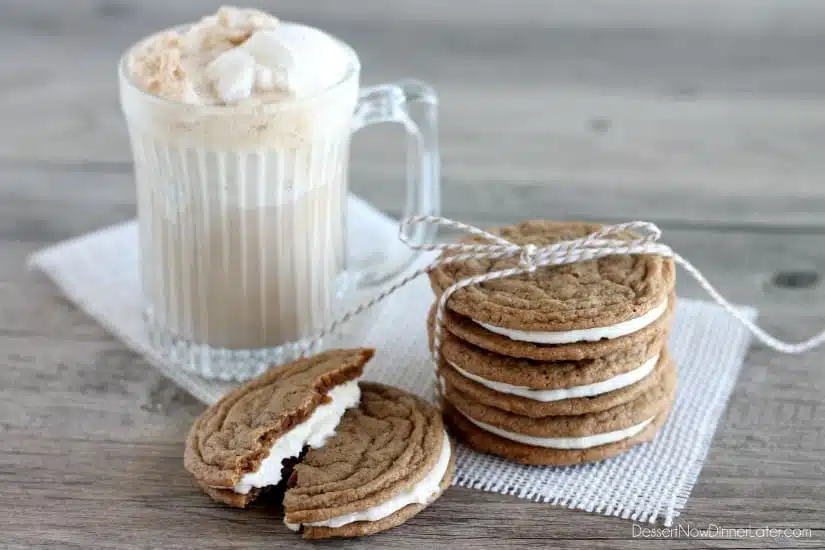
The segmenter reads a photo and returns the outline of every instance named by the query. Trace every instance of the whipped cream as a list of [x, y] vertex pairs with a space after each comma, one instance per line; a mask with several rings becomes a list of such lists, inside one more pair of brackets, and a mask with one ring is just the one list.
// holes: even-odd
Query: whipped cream
[[303, 97], [331, 87], [341, 80], [349, 68], [350, 60], [345, 50], [331, 37], [319, 30], [304, 25], [283, 23], [274, 29], [258, 31], [239, 47], [250, 54], [255, 60], [257, 68], [265, 70], [266, 78], [257, 82], [258, 89], [265, 92], [274, 88], [284, 90], [296, 97]]
[[128, 69], [135, 83], [145, 90], [160, 96], [190, 104], [236, 104], [249, 100], [265, 103], [287, 99], [299, 99], [315, 94], [340, 82], [352, 66], [352, 57], [348, 49], [335, 39], [321, 31], [304, 25], [280, 22], [276, 17], [257, 10], [222, 7], [216, 13], [186, 27], [166, 31], [150, 37], [133, 49], [128, 57]]
[[256, 73], [258, 69], [255, 58], [250, 54], [239, 47], [226, 51], [207, 65], [205, 69], [206, 75], [211, 79], [215, 90], [224, 102], [230, 103], [248, 98], [256, 82]]
[[585, 385], [557, 389], [541, 390], [489, 380], [462, 369], [452, 362], [446, 362], [465, 377], [498, 392], [514, 395], [541, 402], [550, 402], [573, 398], [590, 397], [606, 393], [629, 386], [645, 378], [653, 372], [659, 360], [658, 354], [646, 361], [640, 366], [632, 370], [604, 381]]
[[282, 22], [273, 16], [257, 10], [223, 7], [216, 13], [191, 24], [156, 33], [133, 46], [123, 57], [119, 71], [121, 104], [135, 142], [139, 144], [145, 138], [171, 143], [176, 147], [197, 148], [212, 151], [253, 151], [300, 148], [349, 136], [359, 91], [359, 59], [351, 47], [320, 30], [299, 24]]
[[356, 379], [330, 389], [328, 395], [332, 402], [318, 406], [308, 419], [294, 427], [274, 442], [267, 457], [263, 459], [256, 471], [245, 474], [233, 489], [235, 493], [246, 494], [253, 488], [260, 488], [277, 484], [281, 481], [283, 460], [299, 456], [305, 445], [315, 448], [321, 447], [334, 433], [346, 409], [358, 405], [360, 398], [360, 389]]
[[585, 449], [616, 442], [635, 436], [654, 420], [654, 416], [631, 427], [610, 432], [580, 437], [538, 437], [512, 432], [474, 419], [459, 411], [466, 419], [480, 428], [503, 438], [529, 445], [547, 448], [560, 449]]
[[667, 299], [660, 304], [639, 317], [608, 326], [566, 331], [524, 331], [500, 327], [479, 321], [472, 320], [490, 331], [507, 337], [514, 340], [542, 344], [565, 344], [579, 342], [592, 342], [604, 339], [613, 339], [631, 334], [650, 325], [663, 315], [667, 309], [668, 303]]
[[[379, 505], [326, 520], [303, 524], [311, 526], [324, 526], [332, 528], [337, 528], [357, 521], [376, 521], [386, 517], [411, 504], [426, 504], [441, 490], [440, 486], [449, 465], [452, 451], [449, 439], [445, 431], [441, 451], [435, 467], [420, 481], [412, 488], [393, 497], [389, 500]], [[285, 518], [284, 523], [289, 529], [296, 531], [300, 529], [301, 524], [289, 523]]]

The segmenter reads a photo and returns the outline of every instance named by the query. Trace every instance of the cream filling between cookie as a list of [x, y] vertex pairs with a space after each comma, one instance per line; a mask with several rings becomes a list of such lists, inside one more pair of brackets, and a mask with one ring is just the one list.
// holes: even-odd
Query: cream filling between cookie
[[315, 448], [321, 447], [334, 433], [346, 409], [358, 405], [360, 400], [360, 390], [357, 379], [337, 385], [328, 392], [331, 402], [318, 406], [307, 419], [290, 430], [274, 442], [267, 457], [263, 459], [256, 471], [245, 474], [233, 489], [235, 493], [246, 494], [253, 488], [260, 488], [278, 484], [282, 479], [282, 460], [299, 456], [305, 445]]
[[668, 299], [639, 317], [608, 326], [566, 331], [525, 331], [500, 327], [472, 319], [473, 321], [490, 331], [507, 337], [513, 340], [542, 344], [564, 344], [580, 342], [592, 342], [604, 339], [612, 339], [628, 335], [640, 330], [653, 323], [667, 311]]
[[465, 377], [498, 392], [517, 396], [540, 402], [551, 402], [574, 398], [589, 397], [603, 394], [629, 386], [645, 378], [654, 371], [659, 359], [659, 353], [643, 363], [641, 366], [607, 380], [590, 384], [557, 389], [541, 390], [489, 380], [467, 371], [459, 367], [451, 361], [447, 361], [455, 370]]
[[474, 419], [459, 411], [464, 417], [481, 429], [507, 439], [528, 445], [561, 450], [578, 449], [586, 449], [620, 441], [634, 436], [643, 431], [646, 426], [652, 422], [655, 417], [650, 418], [629, 428], [587, 436], [577, 437], [536, 437], [512, 432]]
[[[441, 490], [440, 486], [449, 465], [452, 451], [449, 439], [445, 430], [439, 458], [434, 468], [420, 481], [411, 489], [401, 493], [380, 505], [321, 521], [305, 523], [302, 525], [336, 528], [352, 523], [362, 521], [377, 521], [386, 517], [411, 504], [419, 504], [424, 505], [429, 503], [433, 496]], [[298, 531], [302, 524], [288, 523], [285, 518], [284, 523], [291, 530]]]

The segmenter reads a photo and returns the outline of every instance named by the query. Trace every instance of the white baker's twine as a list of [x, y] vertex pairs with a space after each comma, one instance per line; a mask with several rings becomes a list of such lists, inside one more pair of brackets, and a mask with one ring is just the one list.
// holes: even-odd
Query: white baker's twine
[[[506, 278], [535, 271], [540, 267], [567, 264], [596, 259], [612, 255], [629, 255], [654, 254], [670, 258], [677, 264], [682, 266], [719, 305], [751, 331], [760, 342], [781, 353], [796, 354], [810, 350], [825, 342], [825, 330], [810, 339], [796, 343], [782, 341], [769, 334], [746, 317], [714, 288], [694, 265], [664, 244], [658, 242], [662, 231], [652, 222], [636, 221], [609, 226], [582, 238], [559, 242], [542, 248], [532, 244], [520, 245], [478, 228], [446, 218], [431, 216], [414, 216], [401, 221], [398, 238], [413, 250], [452, 252], [458, 253], [439, 257], [427, 265], [412, 272], [376, 296], [351, 310], [322, 330], [306, 347], [305, 355], [325, 337], [334, 333], [341, 325], [377, 304], [414, 279], [440, 266], [474, 259], [495, 260], [518, 255], [519, 261], [517, 266], [461, 279], [445, 289], [439, 297], [433, 331], [433, 358], [438, 363], [444, 312], [448, 298], [459, 289], [492, 280]], [[416, 244], [409, 241], [407, 228], [420, 223], [429, 224], [460, 230], [490, 242], [483, 244]], [[636, 240], [623, 240], [615, 237], [629, 229], [642, 235]]]

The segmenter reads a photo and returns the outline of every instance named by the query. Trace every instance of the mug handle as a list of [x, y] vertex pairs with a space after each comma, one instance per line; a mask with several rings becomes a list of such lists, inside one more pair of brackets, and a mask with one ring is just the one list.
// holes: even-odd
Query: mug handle
[[[353, 133], [368, 126], [380, 123], [393, 122], [403, 124], [407, 134], [406, 171], [406, 200], [401, 219], [417, 215], [440, 215], [440, 166], [437, 127], [437, 96], [432, 88], [419, 81], [401, 81], [362, 89], [356, 106], [352, 128]], [[359, 274], [357, 284], [361, 288], [382, 284], [395, 277], [408, 267], [422, 252], [412, 249], [400, 258], [390, 258], [378, 266], [369, 268]], [[421, 244], [432, 242], [436, 229], [419, 223], [407, 236], [413, 242]]]

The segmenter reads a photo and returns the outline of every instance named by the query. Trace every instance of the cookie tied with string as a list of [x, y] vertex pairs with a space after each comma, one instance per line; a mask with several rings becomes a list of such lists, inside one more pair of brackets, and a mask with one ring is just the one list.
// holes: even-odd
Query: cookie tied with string
[[[674, 261], [655, 254], [617, 254], [561, 265], [540, 266], [534, 271], [486, 281], [459, 288], [448, 299], [447, 308], [493, 333], [517, 341], [551, 345], [616, 338], [633, 333], [653, 324], [667, 313], [669, 296], [675, 285]], [[561, 242], [584, 238], [603, 229], [599, 224], [575, 222], [529, 221], [490, 231], [511, 243], [522, 246], [533, 245], [539, 249]], [[429, 273], [432, 288], [438, 296], [454, 284], [469, 278], [524, 265], [525, 254], [496, 259], [480, 258], [439, 265]], [[630, 231], [609, 235], [612, 241], [631, 241], [641, 237]], [[483, 236], [473, 236], [461, 241], [465, 244], [490, 244]]]
[[675, 305], [675, 271], [670, 249], [657, 244], [658, 230], [648, 224], [634, 223], [608, 227], [582, 222], [529, 221], [487, 232], [463, 226], [472, 236], [445, 250], [429, 276], [437, 298], [427, 321], [445, 417], [454, 434], [474, 449], [528, 464], [563, 465], [607, 459], [653, 438], [668, 416], [676, 383], [676, 369], [665, 346]]

